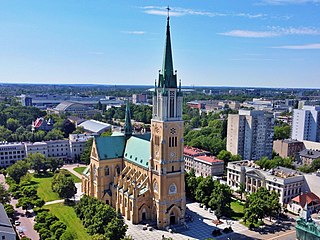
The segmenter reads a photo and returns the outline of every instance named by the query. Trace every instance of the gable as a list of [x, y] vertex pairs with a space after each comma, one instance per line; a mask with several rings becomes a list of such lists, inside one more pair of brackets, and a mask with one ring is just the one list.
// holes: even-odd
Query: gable
[[113, 159], [118, 158], [122, 158], [125, 146], [125, 137], [123, 136], [105, 136], [101, 137], [96, 137], [95, 140], [96, 147], [99, 157], [100, 160]]

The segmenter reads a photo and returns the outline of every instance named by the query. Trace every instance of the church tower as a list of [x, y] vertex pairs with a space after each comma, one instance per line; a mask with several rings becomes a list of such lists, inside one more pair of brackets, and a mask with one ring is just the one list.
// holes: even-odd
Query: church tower
[[156, 204], [157, 218], [157, 224], [160, 229], [169, 225], [184, 223], [185, 210], [186, 206], [185, 193], [184, 166], [183, 151], [184, 146], [183, 141], [184, 124], [182, 118], [182, 100], [181, 83], [177, 87], [177, 74], [173, 67], [173, 61], [170, 34], [170, 19], [168, 14], [166, 32], [166, 38], [162, 71], [159, 71], [159, 78], [157, 83], [155, 83], [155, 89], [153, 99], [153, 117], [151, 121], [151, 162], [150, 169], [152, 173], [152, 187], [154, 194], [154, 199]]

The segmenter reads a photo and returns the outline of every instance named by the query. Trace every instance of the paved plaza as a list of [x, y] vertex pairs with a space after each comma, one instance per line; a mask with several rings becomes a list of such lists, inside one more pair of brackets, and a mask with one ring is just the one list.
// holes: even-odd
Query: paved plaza
[[218, 237], [215, 237], [215, 239], [236, 239], [238, 240], [242, 238], [245, 239], [250, 239], [241, 234], [241, 232], [247, 231], [247, 228], [238, 222], [236, 221], [229, 221], [222, 219], [223, 224], [217, 226], [211, 221], [216, 219], [213, 213], [210, 213], [202, 208], [199, 207], [198, 203], [190, 203], [186, 205], [188, 206], [187, 214], [191, 215], [193, 219], [193, 222], [188, 222], [187, 224], [189, 228], [188, 230], [184, 230], [180, 233], [170, 233], [166, 231], [162, 230], [158, 230], [154, 229], [153, 231], [145, 230], [142, 229], [144, 225], [134, 225], [127, 221], [126, 222], [128, 225], [128, 229], [127, 234], [133, 237], [134, 240], [147, 239], [161, 240], [162, 236], [169, 237], [173, 238], [174, 240], [191, 239], [189, 240], [212, 238], [211, 232], [218, 228], [222, 230], [226, 227], [232, 226], [233, 230], [237, 233], [224, 234]]

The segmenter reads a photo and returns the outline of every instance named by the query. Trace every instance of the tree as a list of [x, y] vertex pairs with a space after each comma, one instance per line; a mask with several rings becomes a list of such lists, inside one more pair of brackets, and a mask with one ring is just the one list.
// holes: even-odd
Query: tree
[[43, 154], [39, 153], [30, 153], [27, 158], [24, 159], [30, 164], [31, 169], [35, 170], [38, 173], [42, 172], [40, 171], [46, 172], [49, 167], [50, 169], [50, 163], [46, 157]]
[[28, 173], [29, 166], [26, 161], [21, 160], [19, 161], [18, 161], [7, 168], [7, 172], [12, 179], [17, 183], [19, 183], [22, 176], [26, 175], [27, 171]]
[[210, 200], [208, 204], [212, 209], [218, 209], [218, 210], [223, 216], [227, 216], [230, 214], [231, 210], [230, 203], [231, 205], [232, 197], [232, 193], [230, 187], [224, 184], [220, 184], [219, 181], [214, 181], [214, 186], [210, 196]]
[[0, 141], [9, 141], [10, 139], [10, 137], [12, 133], [13, 132], [3, 126], [0, 126]]
[[9, 118], [7, 121], [6, 126], [7, 124], [7, 128], [13, 132], [17, 131], [16, 130], [20, 125], [19, 121], [17, 119]]
[[211, 177], [209, 175], [208, 177], [200, 179], [200, 182], [197, 187], [195, 194], [196, 200], [208, 206], [208, 204], [210, 200], [210, 196], [212, 192], [214, 187], [214, 183]]
[[66, 119], [63, 122], [62, 126], [62, 130], [64, 133], [64, 137], [68, 137], [69, 135], [70, 134], [77, 129], [76, 128], [75, 126], [70, 120]]
[[88, 164], [90, 163], [90, 159], [91, 151], [93, 143], [93, 138], [92, 138], [88, 139], [88, 140], [85, 145], [85, 148], [80, 157], [81, 162], [85, 162], [83, 163]]
[[316, 158], [318, 159], [313, 160], [311, 164], [311, 167], [313, 171], [318, 171], [316, 170], [320, 169], [320, 158]]
[[7, 191], [2, 183], [0, 183], [0, 203], [4, 204], [9, 202], [10, 200], [9, 194], [8, 191]]
[[52, 189], [53, 191], [58, 193], [58, 194], [61, 198], [68, 199], [72, 197], [76, 194], [77, 190], [75, 186], [74, 180], [73, 180], [71, 176], [67, 176], [64, 171], [60, 171], [60, 172], [55, 174], [52, 181]]
[[120, 240], [124, 237], [128, 226], [125, 224], [123, 219], [121, 215], [119, 214], [108, 223], [107, 228], [106, 235], [109, 239]]
[[15, 214], [14, 207], [10, 204], [6, 204], [5, 203], [4, 208], [6, 212], [8, 217], [13, 219], [14, 217], [14, 212]]
[[61, 130], [57, 129], [52, 129], [54, 130], [49, 131], [46, 135], [44, 139], [44, 140], [48, 141], [49, 140], [59, 140], [64, 138], [63, 132]]
[[61, 159], [55, 158], [48, 158], [48, 161], [50, 165], [51, 171], [54, 172], [58, 169], [62, 167], [64, 163], [65, 162]]
[[191, 171], [186, 173], [185, 174], [185, 178], [186, 196], [189, 198], [193, 200], [195, 199], [195, 192], [198, 185], [198, 183], [197, 178], [196, 178], [194, 169], [191, 169]]
[[275, 126], [274, 129], [274, 140], [282, 139], [286, 139], [290, 137], [291, 127], [291, 126], [287, 124], [283, 124], [279, 126]]

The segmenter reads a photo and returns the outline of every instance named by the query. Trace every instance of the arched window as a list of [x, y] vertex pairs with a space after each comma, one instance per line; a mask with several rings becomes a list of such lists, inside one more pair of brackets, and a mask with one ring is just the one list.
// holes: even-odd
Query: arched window
[[109, 176], [110, 172], [109, 167], [107, 165], [105, 168], [105, 176]]
[[94, 164], [93, 173], [93, 177], [96, 178], [97, 176], [97, 169], [95, 165]]
[[117, 174], [120, 174], [120, 166], [118, 165], [117, 164], [116, 169]]
[[154, 192], [158, 192], [158, 185], [156, 181], [155, 180], [153, 186]]
[[174, 166], [172, 166], [172, 172], [174, 172]]

